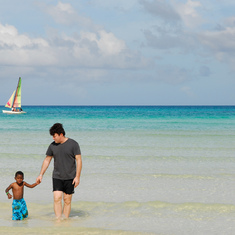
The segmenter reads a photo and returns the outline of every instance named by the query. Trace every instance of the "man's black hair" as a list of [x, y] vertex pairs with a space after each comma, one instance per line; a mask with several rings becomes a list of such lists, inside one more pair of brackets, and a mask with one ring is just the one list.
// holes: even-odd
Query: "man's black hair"
[[54, 136], [54, 134], [59, 134], [57, 135], [63, 134], [65, 137], [65, 132], [62, 124], [60, 123], [56, 123], [50, 128], [50, 132], [49, 130], [51, 136]]

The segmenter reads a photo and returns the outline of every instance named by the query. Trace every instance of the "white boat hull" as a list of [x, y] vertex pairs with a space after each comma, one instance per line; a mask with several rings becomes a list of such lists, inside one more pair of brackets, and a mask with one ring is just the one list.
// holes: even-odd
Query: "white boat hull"
[[6, 110], [2, 110], [3, 113], [10, 114], [23, 114], [27, 112], [21, 111], [14, 111]]

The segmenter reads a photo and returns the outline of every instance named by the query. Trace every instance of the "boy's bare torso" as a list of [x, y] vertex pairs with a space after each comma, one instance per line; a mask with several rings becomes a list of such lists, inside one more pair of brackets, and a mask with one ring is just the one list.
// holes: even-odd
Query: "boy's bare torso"
[[19, 184], [15, 182], [11, 184], [13, 196], [13, 199], [18, 200], [23, 198], [24, 190], [25, 183], [26, 185], [27, 183], [23, 181], [21, 184]]
[[24, 186], [26, 186], [30, 188], [32, 188], [36, 186], [38, 184], [36, 183], [35, 183], [31, 185], [27, 183], [24, 180], [23, 182], [19, 184], [16, 182], [12, 183], [11, 186], [12, 191], [13, 195], [13, 199], [18, 200], [22, 199], [24, 194]]

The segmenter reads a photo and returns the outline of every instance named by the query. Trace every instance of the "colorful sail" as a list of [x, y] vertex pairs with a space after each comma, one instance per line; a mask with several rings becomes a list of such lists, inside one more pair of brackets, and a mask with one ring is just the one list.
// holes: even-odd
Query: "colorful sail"
[[2, 110], [3, 113], [10, 114], [21, 114], [26, 113], [26, 112], [22, 110], [21, 105], [21, 77], [19, 77], [19, 79], [16, 90], [13, 93], [5, 106], [6, 107], [7, 107], [11, 109], [10, 111], [8, 110]]
[[5, 106], [5, 107], [12, 108], [13, 102], [15, 95], [15, 91], [14, 91], [10, 98]]
[[20, 108], [21, 106], [21, 78], [20, 76], [18, 83], [16, 91], [15, 98], [13, 103], [13, 107], [16, 108]]

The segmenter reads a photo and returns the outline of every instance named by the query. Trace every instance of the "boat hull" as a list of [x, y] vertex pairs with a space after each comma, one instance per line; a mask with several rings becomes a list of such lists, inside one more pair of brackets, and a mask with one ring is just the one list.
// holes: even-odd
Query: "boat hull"
[[23, 114], [27, 112], [21, 111], [14, 111], [6, 110], [2, 110], [3, 113], [10, 114]]

